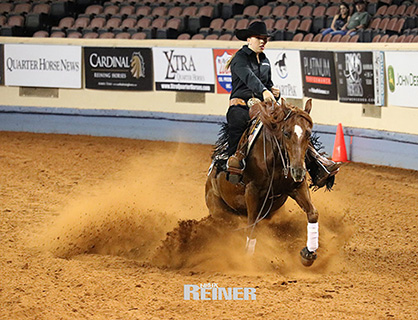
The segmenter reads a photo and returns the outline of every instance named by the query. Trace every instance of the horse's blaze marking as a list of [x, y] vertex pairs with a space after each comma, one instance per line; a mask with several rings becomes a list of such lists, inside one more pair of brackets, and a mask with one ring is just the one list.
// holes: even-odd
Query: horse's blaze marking
[[302, 137], [303, 130], [299, 125], [295, 125], [294, 130], [294, 131], [299, 139], [303, 138]]

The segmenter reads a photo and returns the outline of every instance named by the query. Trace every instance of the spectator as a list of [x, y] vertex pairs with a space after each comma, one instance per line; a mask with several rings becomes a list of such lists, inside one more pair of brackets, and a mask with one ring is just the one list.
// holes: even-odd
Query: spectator
[[331, 34], [339, 34], [344, 35], [346, 34], [355, 35], [358, 31], [366, 28], [370, 20], [370, 15], [366, 10], [366, 4], [364, 0], [358, 0], [356, 1], [355, 2], [356, 12], [351, 16], [346, 26], [342, 28], [342, 29], [338, 31], [335, 31]]
[[335, 15], [331, 24], [330, 28], [325, 29], [322, 33], [324, 37], [327, 33], [332, 33], [335, 31], [341, 30], [345, 30], [345, 29], [350, 18], [349, 13], [349, 7], [347, 3], [343, 2], [340, 5], [340, 9], [338, 14]]

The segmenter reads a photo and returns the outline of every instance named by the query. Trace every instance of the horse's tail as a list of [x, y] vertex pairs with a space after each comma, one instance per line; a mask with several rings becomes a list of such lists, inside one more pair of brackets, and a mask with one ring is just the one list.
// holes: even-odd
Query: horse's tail
[[229, 130], [228, 123], [224, 122], [222, 123], [221, 124], [221, 128], [218, 134], [218, 138], [215, 144], [214, 149], [212, 156], [213, 160], [217, 155], [221, 155], [225, 153], [228, 147]]

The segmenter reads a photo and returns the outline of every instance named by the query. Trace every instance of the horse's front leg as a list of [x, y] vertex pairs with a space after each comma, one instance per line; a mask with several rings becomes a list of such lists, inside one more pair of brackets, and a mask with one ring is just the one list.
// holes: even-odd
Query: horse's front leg
[[318, 216], [318, 212], [312, 203], [307, 183], [304, 181], [299, 188], [295, 190], [293, 194], [290, 195], [297, 203], [303, 210], [307, 215], [308, 222], [307, 231], [307, 245], [300, 252], [302, 264], [305, 266], [311, 266], [317, 257], [316, 251], [319, 246]]
[[256, 227], [257, 219], [259, 215], [260, 205], [260, 201], [259, 199], [260, 195], [260, 191], [258, 187], [253, 183], [251, 182], [247, 184], [245, 192], [245, 198], [247, 210], [247, 218], [248, 224], [247, 229], [248, 227], [247, 235], [246, 250], [247, 254], [253, 254], [255, 250], [256, 240]]

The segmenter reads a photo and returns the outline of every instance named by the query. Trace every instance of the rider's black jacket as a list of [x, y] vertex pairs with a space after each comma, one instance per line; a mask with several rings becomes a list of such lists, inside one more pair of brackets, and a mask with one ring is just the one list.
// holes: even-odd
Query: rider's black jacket
[[271, 91], [273, 84], [271, 78], [271, 68], [269, 60], [263, 52], [259, 53], [260, 64], [257, 60], [256, 53], [246, 45], [237, 52], [231, 63], [232, 85], [232, 89], [230, 99], [236, 98], [240, 98], [246, 101], [252, 97], [256, 97], [263, 101], [262, 92], [267, 89]]

